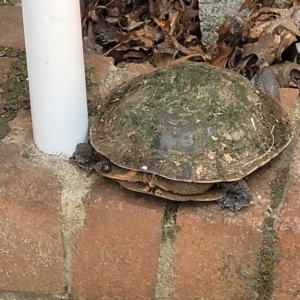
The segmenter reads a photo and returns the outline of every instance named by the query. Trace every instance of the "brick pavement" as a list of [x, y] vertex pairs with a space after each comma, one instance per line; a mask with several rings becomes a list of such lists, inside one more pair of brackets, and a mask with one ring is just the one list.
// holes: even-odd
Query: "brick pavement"
[[[298, 186], [300, 182], [300, 146], [298, 142], [299, 110], [297, 102], [297, 91], [286, 89], [281, 91], [284, 105], [296, 124], [295, 137], [290, 146], [277, 158], [247, 178], [254, 197], [254, 204], [236, 214], [227, 210], [222, 210], [214, 203], [193, 203], [175, 204], [121, 189], [117, 184], [94, 175], [87, 178], [85, 174], [64, 159], [45, 155], [33, 146], [29, 111], [21, 111], [10, 124], [11, 131], [0, 143], [0, 299], [11, 300], [42, 299], [160, 299], [164, 300], [265, 299], [291, 300], [300, 299], [299, 246], [300, 241], [299, 196]], [[141, 73], [151, 71], [151, 67], [142, 67], [133, 64], [122, 69], [114, 68], [110, 58], [86, 57], [86, 65], [90, 72], [91, 85], [89, 95], [91, 102], [101, 93], [105, 94], [116, 84]], [[0, 46], [12, 46], [17, 49], [24, 49], [20, 7], [0, 7]], [[10, 66], [11, 58], [0, 56], [0, 85], [5, 79], [5, 72]]]

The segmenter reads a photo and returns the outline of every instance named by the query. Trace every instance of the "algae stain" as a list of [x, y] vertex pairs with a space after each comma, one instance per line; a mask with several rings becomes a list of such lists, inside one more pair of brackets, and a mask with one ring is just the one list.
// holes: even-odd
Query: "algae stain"
[[[270, 185], [271, 193], [271, 201], [269, 210], [267, 211], [268, 215], [264, 220], [263, 227], [263, 237], [262, 246], [260, 250], [259, 257], [260, 261], [259, 266], [259, 273], [257, 282], [257, 288], [258, 300], [267, 300], [272, 299], [273, 292], [274, 288], [274, 268], [278, 261], [279, 257], [278, 240], [276, 234], [273, 227], [276, 216], [276, 212], [279, 206], [284, 199], [285, 189], [289, 181], [290, 162], [287, 163], [283, 158], [279, 167], [276, 171], [275, 179], [271, 181]], [[286, 150], [289, 151], [290, 147]]]
[[[4, 47], [0, 46], [0, 57], [7, 57], [12, 59], [12, 63], [10, 68], [5, 75], [3, 84], [0, 83], [1, 90], [0, 95], [0, 139], [4, 138], [10, 130], [8, 122], [14, 119], [20, 109], [30, 109], [30, 104], [29, 87], [26, 58], [25, 50], [17, 50], [10, 47]], [[91, 89], [94, 84], [91, 78], [93, 77], [94, 68], [87, 68], [85, 74], [87, 91], [91, 90]], [[88, 100], [88, 107], [89, 115], [95, 115], [97, 112], [97, 103]]]
[[166, 207], [164, 217], [163, 228], [162, 233], [161, 242], [164, 243], [168, 240], [172, 241], [170, 242], [175, 242], [176, 232], [177, 234], [178, 229], [176, 225], [177, 213], [177, 212], [179, 205], [177, 202], [169, 201]]
[[14, 6], [14, 4], [9, 0], [0, 0], [0, 7], [3, 6]]
[[95, 116], [98, 112], [98, 108], [99, 104], [103, 102], [102, 96], [103, 97], [99, 91], [99, 85], [95, 79], [95, 68], [93, 67], [85, 66], [85, 78], [87, 94], [87, 98], [88, 114], [90, 116]]
[[9, 48], [0, 47], [0, 52], [2, 57], [8, 57], [12, 59], [12, 63], [10, 68], [5, 75], [5, 79], [1, 86], [0, 111], [0, 138], [4, 138], [9, 131], [8, 122], [16, 117], [17, 113], [20, 109], [27, 109], [30, 107], [29, 96], [29, 91], [25, 52], [20, 50], [16, 50]]
[[258, 276], [257, 283], [257, 288], [256, 286], [258, 296], [256, 300], [267, 300], [272, 298], [273, 291], [274, 287], [274, 274], [273, 270], [278, 260], [277, 245], [277, 240], [273, 229], [274, 217], [267, 217], [264, 222], [263, 227], [263, 239], [262, 244], [259, 255], [259, 259], [260, 259]]
[[163, 223], [162, 230], [161, 242], [160, 247], [160, 254], [158, 263], [158, 269], [156, 282], [155, 295], [155, 300], [167, 300], [171, 299], [171, 297], [173, 286], [173, 271], [174, 259], [175, 247], [174, 245], [178, 228], [176, 224], [177, 214], [179, 203], [171, 201], [167, 201], [166, 206]]

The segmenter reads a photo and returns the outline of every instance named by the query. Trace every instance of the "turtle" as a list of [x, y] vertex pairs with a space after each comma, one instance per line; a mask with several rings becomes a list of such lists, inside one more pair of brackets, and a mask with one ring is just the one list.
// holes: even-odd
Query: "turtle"
[[[250, 83], [245, 77], [229, 69], [216, 67], [206, 63], [185, 62], [167, 66], [136, 78], [131, 81], [116, 88], [100, 107], [95, 121], [91, 126], [89, 143], [78, 145], [71, 159], [90, 172], [94, 170], [103, 176], [114, 180], [127, 189], [175, 201], [218, 201], [219, 205], [236, 211], [254, 202], [245, 179], [248, 175], [267, 163], [281, 152], [291, 142], [293, 131], [289, 119], [280, 102], [278, 90], [268, 68], [266, 77], [261, 80], [259, 88]], [[267, 87], [263, 91], [262, 81]]]

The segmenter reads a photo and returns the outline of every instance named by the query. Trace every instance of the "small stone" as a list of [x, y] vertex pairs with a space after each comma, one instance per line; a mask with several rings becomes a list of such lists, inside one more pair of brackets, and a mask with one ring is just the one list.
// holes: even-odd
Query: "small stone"
[[199, 6], [199, 11], [200, 25], [202, 36], [202, 42], [205, 47], [209, 47], [213, 45], [214, 42], [218, 39], [218, 35], [217, 31], [225, 19], [226, 15], [232, 16], [236, 15], [240, 8], [244, 0], [221, 0], [217, 1], [209, 0], [211, 1], [203, 0], [198, 0]]

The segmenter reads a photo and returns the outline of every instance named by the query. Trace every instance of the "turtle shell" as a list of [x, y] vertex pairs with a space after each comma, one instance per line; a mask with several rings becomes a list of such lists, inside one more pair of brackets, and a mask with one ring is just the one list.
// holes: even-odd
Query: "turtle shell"
[[290, 142], [292, 135], [290, 123], [279, 102], [254, 87], [247, 79], [232, 71], [216, 67], [203, 63], [186, 62], [172, 65], [139, 77], [115, 90], [100, 109], [98, 118], [91, 128], [91, 143], [98, 152], [120, 167], [156, 174], [174, 180], [190, 182], [210, 182], [233, 181], [241, 179], [279, 154]]

